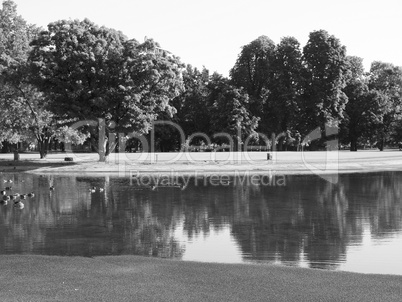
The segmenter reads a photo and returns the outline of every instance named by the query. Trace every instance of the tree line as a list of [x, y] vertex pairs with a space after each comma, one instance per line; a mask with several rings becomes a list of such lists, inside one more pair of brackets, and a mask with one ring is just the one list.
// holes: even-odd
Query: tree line
[[[402, 67], [378, 61], [372, 62], [370, 72], [365, 72], [361, 58], [347, 55], [345, 46], [335, 37], [324, 30], [312, 31], [304, 48], [294, 37], [285, 37], [277, 44], [263, 35], [243, 47], [227, 78], [204, 68], [200, 70], [185, 63], [151, 39], [141, 42], [127, 38], [121, 31], [99, 26], [88, 20], [61, 20], [50, 23], [46, 30], [27, 23], [17, 12], [17, 6], [13, 1], [7, 0], [0, 11], [0, 121], [0, 143], [9, 145], [34, 142], [42, 158], [46, 156], [50, 143], [67, 144], [90, 143], [100, 155], [100, 160], [105, 160], [110, 152], [118, 148], [121, 152], [129, 145], [135, 146], [140, 136], [150, 140], [152, 130], [157, 150], [170, 151], [206, 143], [206, 136], [216, 145], [227, 144], [229, 140], [235, 143], [233, 147], [236, 151], [247, 145], [269, 145], [280, 150], [296, 150], [302, 147], [317, 150], [325, 147], [326, 129], [338, 129], [331, 134], [352, 151], [367, 145], [376, 146], [381, 150], [388, 144], [397, 145], [401, 139]], [[155, 121], [165, 121], [179, 126], [186, 139], [184, 143], [174, 126], [155, 126]], [[320, 139], [308, 139], [313, 130], [318, 130]], [[81, 121], [80, 129], [71, 126]]]

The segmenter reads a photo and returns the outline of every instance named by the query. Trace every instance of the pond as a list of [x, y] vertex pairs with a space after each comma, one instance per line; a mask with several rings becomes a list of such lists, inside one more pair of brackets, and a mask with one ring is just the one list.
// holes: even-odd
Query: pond
[[155, 175], [126, 178], [109, 176], [91, 177], [64, 175], [0, 174], [0, 186], [13, 188], [5, 192], [8, 195], [34, 192], [34, 197], [23, 197], [24, 208], [14, 206], [14, 199], [0, 204], [0, 254], [33, 254], [89, 257], [103, 255], [139, 255], [195, 261], [274, 264], [369, 273], [402, 274], [402, 172], [377, 173], [340, 175], [337, 183], [333, 184], [317, 176], [300, 176], [238, 175], [234, 177], [224, 177], [215, 175], [191, 177], [172, 175]]

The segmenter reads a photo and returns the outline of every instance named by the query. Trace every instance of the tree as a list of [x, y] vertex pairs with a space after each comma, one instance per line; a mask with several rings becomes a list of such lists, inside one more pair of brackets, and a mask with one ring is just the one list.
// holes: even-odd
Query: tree
[[395, 125], [402, 117], [402, 67], [394, 66], [393, 64], [376, 61], [371, 64], [369, 83], [369, 88], [377, 93], [381, 97], [380, 112], [379, 118], [381, 118], [374, 129], [377, 137], [377, 144], [380, 150], [383, 150], [386, 142], [391, 137], [392, 131]]
[[28, 25], [22, 17], [17, 14], [17, 5], [12, 1], [7, 0], [3, 2], [0, 12], [0, 73], [4, 71], [8, 67], [17, 65], [22, 62], [26, 61], [29, 49], [30, 49], [29, 44], [31, 38], [36, 34], [37, 30], [36, 26]]
[[304, 91], [302, 102], [303, 109], [303, 124], [299, 125], [304, 129], [305, 135], [317, 127], [324, 129], [325, 124], [329, 124], [333, 126], [338, 126], [338, 121], [342, 119], [345, 106], [347, 102], [347, 98], [342, 90], [345, 86], [346, 58], [346, 49], [337, 38], [322, 30], [310, 32], [308, 43], [303, 47], [303, 54], [304, 64], [306, 68]]
[[5, 82], [8, 88], [8, 93], [3, 95], [3, 102], [5, 109], [0, 115], [0, 120], [8, 121], [7, 126], [13, 138], [5, 137], [9, 141], [18, 139], [18, 141], [24, 140], [30, 142], [36, 141], [41, 159], [46, 157], [51, 140], [56, 138], [60, 142], [66, 143], [81, 144], [85, 141], [88, 135], [68, 126], [73, 121], [59, 119], [55, 114], [46, 109], [49, 100], [40, 92], [34, 86], [29, 83], [29, 74], [25, 65], [21, 64], [18, 68], [11, 71], [5, 72]]
[[[195, 133], [204, 133], [208, 135], [212, 134], [211, 129], [210, 111], [211, 105], [208, 98], [209, 94], [208, 81], [209, 83], [209, 71], [205, 68], [201, 71], [189, 65], [186, 68], [183, 72], [184, 92], [175, 99], [173, 103], [177, 111], [178, 122], [187, 136], [189, 136]], [[199, 138], [195, 138], [194, 143], [199, 143]]]
[[22, 141], [25, 141], [29, 140], [27, 125], [29, 125], [28, 121], [25, 117], [30, 113], [27, 109], [19, 100], [14, 98], [15, 96], [10, 91], [6, 90], [3, 86], [2, 90], [1, 101], [2, 109], [0, 112], [0, 143], [6, 141], [11, 144], [17, 144]]
[[71, 129], [56, 119], [53, 113], [45, 109], [47, 100], [43, 94], [30, 84], [30, 71], [27, 65], [27, 60], [30, 49], [29, 43], [34, 37], [38, 35], [40, 29], [35, 26], [27, 24], [17, 13], [15, 2], [9, 1], [3, 2], [3, 8], [0, 12], [1, 17], [0, 26], [0, 47], [1, 93], [0, 100], [3, 109], [0, 113], [0, 129], [1, 127], [0, 141], [6, 140], [11, 143], [17, 143], [23, 141], [32, 142], [37, 141], [40, 157], [44, 158], [47, 153], [49, 143], [51, 139], [58, 137], [60, 141], [78, 143], [82, 143], [86, 136]]
[[[302, 71], [303, 73], [302, 56], [299, 43], [294, 37], [284, 37], [275, 49], [274, 56], [271, 66], [271, 79], [270, 92], [267, 100], [263, 107], [264, 114], [262, 120], [263, 132], [276, 134], [285, 133], [289, 136], [298, 132], [298, 126], [300, 118], [300, 97], [303, 90]], [[281, 147], [283, 140], [280, 140], [279, 150], [283, 148]]]
[[23, 106], [18, 106], [14, 89], [7, 83], [8, 75], [10, 72], [26, 61], [27, 56], [29, 49], [29, 40], [32, 33], [30, 25], [28, 26], [23, 18], [17, 14], [17, 5], [12, 1], [3, 1], [0, 13], [0, 103], [2, 107], [0, 114], [0, 142], [7, 141], [13, 144], [24, 140], [25, 136], [22, 130], [26, 125], [23, 120], [26, 114], [26, 108]]
[[359, 140], [364, 139], [371, 140], [373, 128], [382, 120], [382, 114], [381, 105], [382, 99], [380, 94], [376, 91], [368, 89], [368, 76], [364, 73], [363, 62], [361, 58], [353, 56], [348, 56], [347, 59], [346, 85], [343, 91], [348, 98], [348, 102], [345, 107], [344, 118], [341, 123], [341, 135], [343, 143], [350, 143], [350, 151], [357, 151]]
[[[229, 135], [233, 142], [233, 149], [239, 151], [248, 138], [258, 139], [256, 131], [255, 131], [258, 126], [259, 118], [251, 115], [247, 107], [249, 99], [248, 94], [241, 89], [233, 87], [228, 80], [215, 73], [212, 77], [208, 85], [211, 91], [209, 98], [210, 98], [212, 105], [210, 113], [211, 115], [211, 125], [215, 134], [223, 133]], [[221, 140], [223, 136], [217, 136], [214, 141], [221, 142], [225, 141], [225, 139]]]
[[99, 120], [100, 137], [99, 148], [100, 161], [105, 161], [109, 153], [115, 145], [107, 139], [109, 132], [128, 133], [135, 131], [141, 134], [146, 134], [152, 128], [152, 123], [162, 111], [173, 115], [173, 109], [169, 103], [182, 90], [181, 70], [182, 66], [178, 58], [163, 50], [152, 40], [147, 40], [141, 44], [134, 40], [128, 40], [122, 33], [115, 30], [97, 26], [88, 19], [81, 21], [77, 20], [71, 21], [62, 20], [48, 25], [48, 30], [42, 32], [38, 39], [32, 42], [33, 49], [30, 58], [33, 74], [37, 75], [34, 82], [37, 86], [53, 100], [49, 107], [51, 111], [70, 118], [78, 118], [82, 120]]
[[260, 36], [249, 44], [242, 47], [242, 50], [233, 68], [231, 69], [230, 74], [231, 81], [234, 86], [239, 88], [243, 87], [250, 97], [250, 105], [251, 113], [256, 116], [261, 116], [262, 109], [262, 105], [266, 98], [269, 91], [271, 67], [274, 55], [275, 44], [272, 40], [265, 36]]

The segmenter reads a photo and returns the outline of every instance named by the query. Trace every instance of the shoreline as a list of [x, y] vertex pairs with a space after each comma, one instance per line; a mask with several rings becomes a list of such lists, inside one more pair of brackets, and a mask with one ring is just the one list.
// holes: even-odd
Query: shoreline
[[270, 160], [266, 159], [267, 152], [245, 152], [239, 153], [231, 152], [215, 154], [211, 153], [155, 153], [113, 154], [107, 163], [98, 162], [98, 154], [72, 154], [74, 160], [68, 163], [63, 159], [71, 154], [51, 154], [45, 159], [39, 159], [37, 154], [21, 154], [20, 161], [13, 161], [10, 154], [0, 154], [0, 173], [18, 173], [22, 172], [39, 174], [85, 174], [86, 176], [97, 175], [106, 173], [114, 176], [127, 177], [134, 174], [172, 173], [193, 176], [209, 174], [224, 175], [233, 175], [237, 173], [243, 173], [287, 175], [325, 175], [347, 173], [355, 173], [393, 171], [402, 171], [402, 151], [363, 151], [359, 152], [339, 151], [326, 152], [322, 151], [314, 151], [310, 152], [274, 152]]

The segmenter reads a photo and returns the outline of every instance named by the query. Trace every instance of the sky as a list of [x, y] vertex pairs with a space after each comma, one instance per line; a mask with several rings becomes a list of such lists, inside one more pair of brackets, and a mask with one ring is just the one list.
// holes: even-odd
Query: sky
[[402, 67], [402, 3], [398, 0], [339, 0], [335, 1], [315, 0], [249, 0], [245, 1], [233, 0], [112, 0], [13, 0], [17, 5], [18, 12], [27, 22], [46, 28], [49, 23], [64, 19], [89, 19], [98, 25], [119, 30], [128, 37], [143, 42], [145, 37], [152, 38], [164, 48], [180, 58], [182, 62], [201, 69], [204, 65], [210, 72], [217, 72], [225, 76], [229, 76], [229, 71], [234, 65], [242, 47], [264, 34], [278, 44], [283, 37], [292, 36], [299, 41], [302, 47], [307, 43], [309, 35], [312, 31], [323, 29], [338, 38], [347, 49], [347, 54], [363, 58], [364, 67], [368, 71], [373, 61], [383, 61]]

